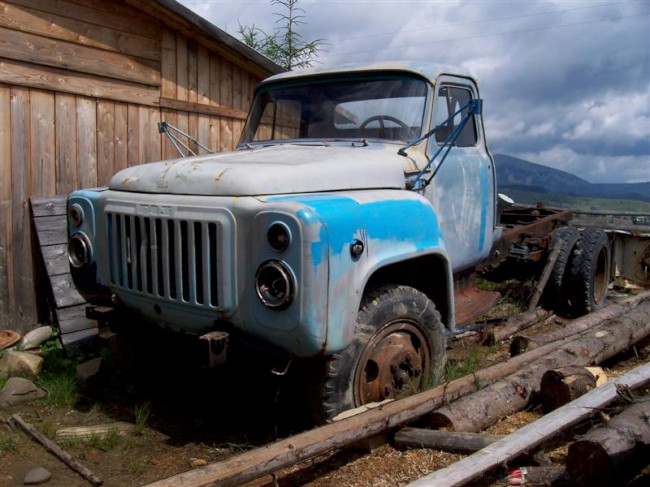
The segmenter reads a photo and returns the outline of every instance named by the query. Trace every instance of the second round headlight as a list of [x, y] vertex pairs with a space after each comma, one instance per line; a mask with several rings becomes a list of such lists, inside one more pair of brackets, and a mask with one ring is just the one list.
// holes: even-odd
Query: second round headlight
[[287, 266], [282, 262], [275, 260], [268, 260], [260, 265], [256, 274], [256, 290], [258, 297], [263, 304], [269, 308], [275, 310], [286, 309], [293, 301], [295, 293], [295, 282], [292, 274]]

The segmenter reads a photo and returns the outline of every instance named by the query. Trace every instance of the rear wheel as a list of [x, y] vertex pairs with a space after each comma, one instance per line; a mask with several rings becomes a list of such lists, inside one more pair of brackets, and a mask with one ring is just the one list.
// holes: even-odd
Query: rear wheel
[[544, 301], [547, 306], [560, 314], [566, 312], [568, 303], [567, 296], [570, 278], [566, 277], [570, 265], [574, 247], [580, 235], [579, 228], [568, 226], [558, 228], [553, 234], [550, 243], [551, 252], [558, 244], [560, 247], [559, 253], [555, 262], [550, 276], [545, 289]]
[[579, 239], [576, 244], [570, 268], [570, 286], [568, 290], [568, 297], [570, 305], [570, 313], [574, 316], [580, 316], [599, 309], [604, 306], [611, 273], [611, 248], [608, 236], [603, 230], [595, 228], [587, 228], [582, 231]]
[[345, 350], [327, 359], [322, 365], [318, 405], [314, 404], [315, 408], [314, 415], [317, 422], [323, 422], [331, 419], [342, 412], [368, 403], [397, 398], [422, 390], [434, 384], [440, 379], [444, 367], [445, 345], [444, 330], [439, 314], [431, 300], [421, 292], [406, 286], [384, 286], [368, 294], [364, 300], [358, 314], [353, 341]]

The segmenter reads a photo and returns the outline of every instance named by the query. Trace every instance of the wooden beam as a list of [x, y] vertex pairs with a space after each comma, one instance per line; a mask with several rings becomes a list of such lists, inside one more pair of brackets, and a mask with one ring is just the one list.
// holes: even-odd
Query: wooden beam
[[558, 240], [547, 259], [544, 268], [528, 306], [528, 311], [533, 311], [537, 306], [559, 255], [562, 248], [562, 242]]
[[[123, 53], [156, 61], [160, 61], [160, 42], [156, 39], [150, 38], [116, 29], [105, 25], [92, 24], [74, 17], [67, 12], [60, 12], [53, 13], [23, 6], [13, 5], [4, 1], [0, 1], [0, 10], [3, 14], [0, 18], [0, 26], [11, 29], [75, 43], [104, 50]], [[103, 13], [97, 12], [95, 22], [102, 22]], [[37, 7], [39, 6], [32, 2]]]
[[130, 8], [122, 2], [82, 2], [63, 0], [11, 0], [11, 3], [43, 12], [53, 14], [62, 15], [94, 25], [98, 25], [121, 32], [127, 32], [152, 39], [158, 39], [160, 26], [152, 16], [144, 14], [141, 10]]
[[7, 84], [48, 90], [52, 91], [127, 102], [153, 106], [159, 106], [160, 93], [158, 88], [148, 86], [143, 84], [101, 77], [86, 73], [81, 73], [44, 65], [36, 66], [31, 64], [4, 58], [0, 58], [0, 79]]
[[229, 118], [233, 119], [246, 120], [247, 114], [245, 111], [222, 107], [171, 99], [165, 98], [160, 98], [160, 106], [165, 108], [194, 113], [209, 115], [216, 117]]
[[18, 61], [66, 69], [83, 73], [87, 73], [154, 86], [160, 86], [160, 62], [143, 59], [128, 55], [100, 50], [65, 41], [55, 40], [32, 34], [0, 27], [0, 51], [4, 57]]
[[34, 217], [65, 216], [66, 214], [66, 207], [67, 195], [58, 195], [49, 197], [35, 196], [31, 197], [30, 201]]
[[650, 362], [623, 375], [616, 380], [592, 391], [572, 402], [527, 425], [485, 448], [449, 466], [424, 477], [410, 484], [409, 487], [456, 487], [466, 485], [475, 480], [494, 468], [505, 464], [522, 453], [537, 447], [563, 430], [575, 425], [594, 414], [601, 408], [606, 406], [618, 397], [616, 384], [624, 384], [633, 389], [640, 387], [650, 381]]

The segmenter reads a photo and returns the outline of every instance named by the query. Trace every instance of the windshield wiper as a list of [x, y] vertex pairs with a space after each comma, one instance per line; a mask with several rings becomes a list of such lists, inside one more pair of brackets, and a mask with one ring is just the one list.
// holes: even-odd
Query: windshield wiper
[[[428, 139], [456, 116], [465, 110], [467, 110], [460, 123], [455, 127], [432, 157], [428, 161], [424, 168], [418, 173], [414, 180], [407, 183], [409, 189], [419, 190], [424, 188], [430, 184], [432, 180], [440, 169], [447, 155], [451, 149], [456, 143], [459, 136], [472, 115], [481, 115], [482, 111], [482, 99], [474, 99], [462, 107], [452, 114], [445, 120], [423, 135], [407, 144], [398, 150], [398, 154], [404, 156], [408, 156], [406, 149], [414, 146], [426, 139]], [[439, 163], [431, 175], [425, 180], [422, 179], [423, 175], [428, 171], [437, 157], [443, 150], [445, 151]]]

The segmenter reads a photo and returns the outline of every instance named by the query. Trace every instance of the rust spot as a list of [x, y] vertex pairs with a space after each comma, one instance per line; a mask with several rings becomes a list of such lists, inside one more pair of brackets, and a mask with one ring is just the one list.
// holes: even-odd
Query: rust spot
[[228, 168], [225, 169], [224, 169], [215, 177], [214, 181], [216, 182], [220, 182], [220, 181], [223, 176], [228, 170]]

